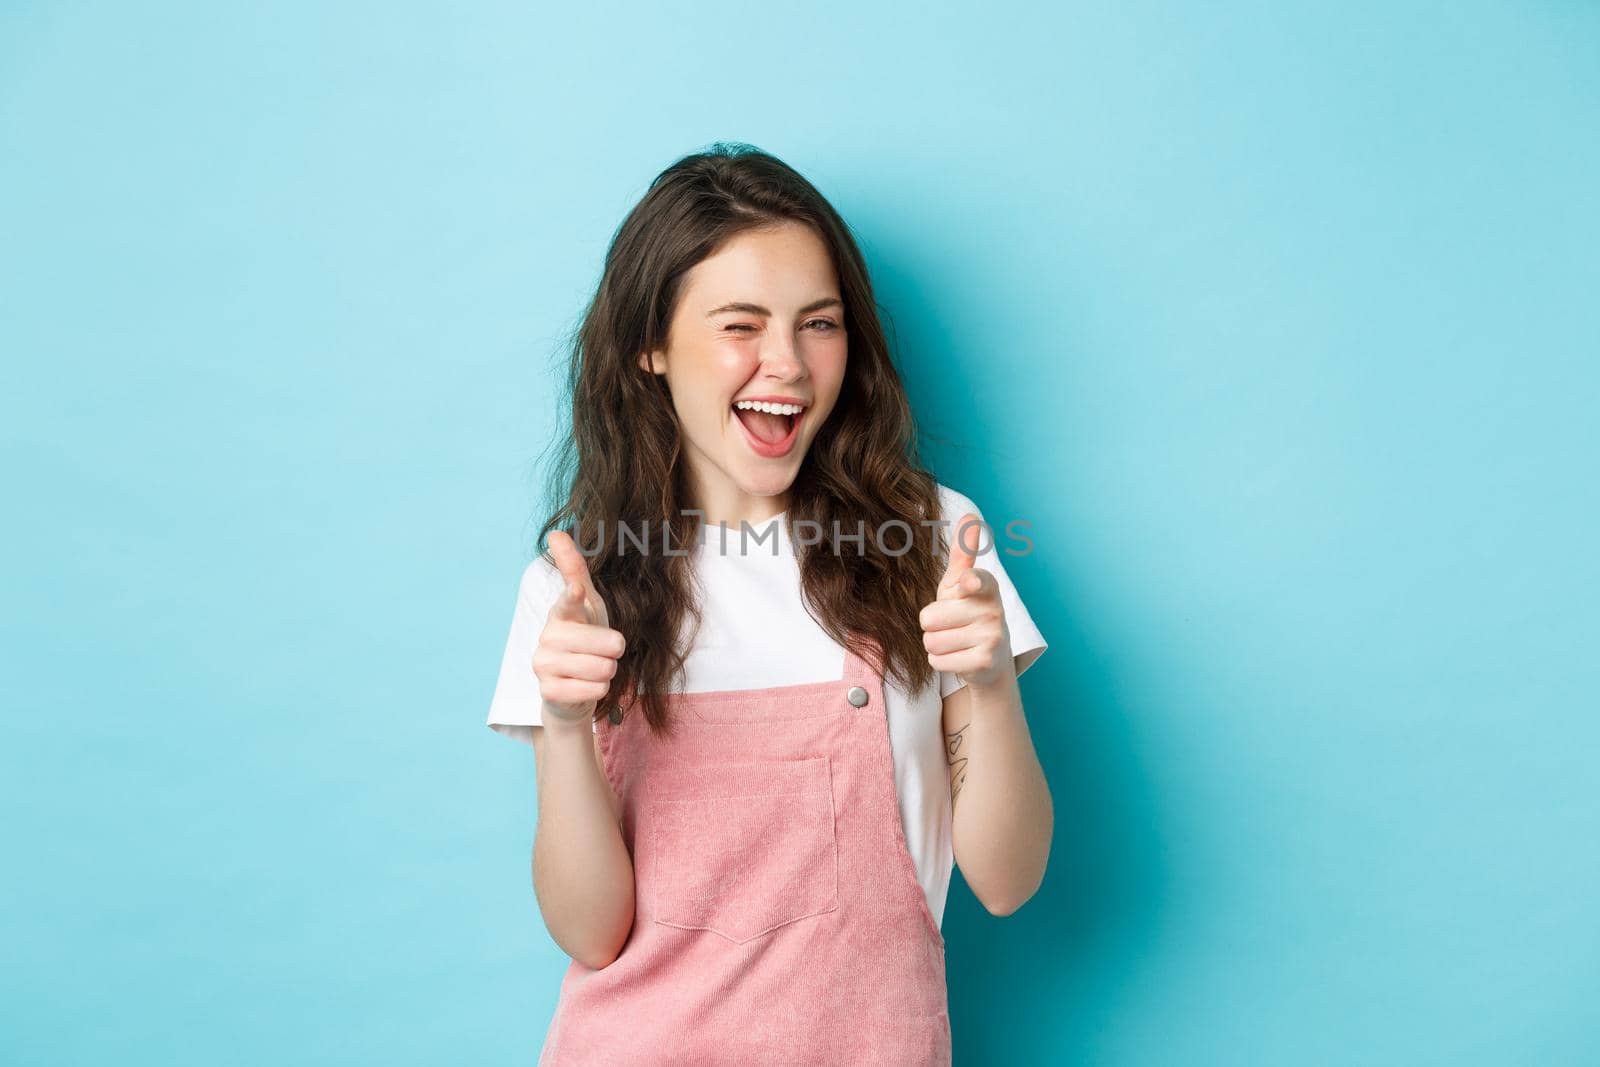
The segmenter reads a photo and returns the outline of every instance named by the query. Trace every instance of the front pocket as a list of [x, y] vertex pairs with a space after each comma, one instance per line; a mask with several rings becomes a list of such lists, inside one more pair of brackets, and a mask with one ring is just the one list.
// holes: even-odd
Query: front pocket
[[653, 777], [650, 817], [654, 920], [662, 925], [710, 931], [739, 944], [796, 921], [838, 908], [837, 849], [830, 761], [824, 756], [802, 759], [709, 764], [672, 768]]

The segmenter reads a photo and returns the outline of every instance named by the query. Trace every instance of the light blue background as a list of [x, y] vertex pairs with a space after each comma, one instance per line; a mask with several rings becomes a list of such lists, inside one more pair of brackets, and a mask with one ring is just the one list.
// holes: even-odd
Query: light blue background
[[0, 1059], [9, 1064], [531, 1064], [566, 961], [542, 928], [531, 890], [532, 756], [482, 725], [538, 504], [535, 461], [554, 427], [557, 343], [582, 310], [610, 233], [658, 169], [717, 138], [756, 142], [810, 175], [861, 234], [941, 476], [997, 518], [1030, 520], [1038, 550], [1010, 566], [1052, 649], [1023, 681], [1027, 710], [1055, 796], [1056, 838], [1044, 889], [1014, 918], [990, 918], [958, 879], [946, 918], [957, 1063], [1550, 1065], [1600, 1063], [1600, 580], [1595, 556], [1600, 332], [1600, 7], [1551, 2], [1223, 4], [694, 6], [16, 4], [0, 10], [0, 424], [6, 489]]

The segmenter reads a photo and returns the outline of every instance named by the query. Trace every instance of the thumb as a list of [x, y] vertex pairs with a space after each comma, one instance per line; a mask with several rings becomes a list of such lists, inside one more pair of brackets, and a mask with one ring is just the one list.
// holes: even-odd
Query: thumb
[[563, 531], [551, 531], [548, 540], [549, 550], [557, 568], [565, 581], [565, 587], [556, 606], [562, 617], [606, 625], [605, 607], [594, 587], [586, 561], [579, 551], [570, 535]]
[[976, 554], [975, 550], [982, 540], [982, 522], [977, 514], [969, 512], [962, 517], [955, 526], [950, 547], [948, 563], [940, 582], [939, 593], [941, 600], [963, 595], [961, 580], [973, 567]]

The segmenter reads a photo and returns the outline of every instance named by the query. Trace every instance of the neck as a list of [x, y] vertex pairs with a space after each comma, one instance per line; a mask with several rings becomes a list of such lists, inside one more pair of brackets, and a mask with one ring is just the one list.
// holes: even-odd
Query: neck
[[747, 504], [732, 506], [707, 506], [703, 503], [695, 505], [703, 514], [703, 523], [712, 528], [722, 524], [737, 530], [743, 522], [753, 526], [760, 525], [787, 510], [787, 498], [750, 497]]
[[771, 495], [751, 494], [728, 482], [718, 485], [697, 485], [691, 494], [692, 506], [701, 512], [705, 526], [714, 527], [723, 523], [736, 530], [744, 522], [753, 526], [767, 521], [788, 509], [791, 494], [787, 489]]

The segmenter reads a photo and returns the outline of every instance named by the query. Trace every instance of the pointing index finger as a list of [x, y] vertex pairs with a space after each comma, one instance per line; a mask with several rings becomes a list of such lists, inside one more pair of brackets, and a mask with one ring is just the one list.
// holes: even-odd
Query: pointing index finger
[[577, 582], [585, 588], [585, 593], [592, 590], [587, 565], [570, 535], [564, 531], [558, 530], [550, 532], [548, 539], [549, 550], [558, 570], [568, 582]]
[[607, 617], [604, 603], [594, 586], [586, 561], [577, 548], [571, 536], [564, 531], [557, 530], [550, 533], [548, 539], [550, 553], [568, 588], [562, 593], [563, 600], [571, 596], [570, 589], [576, 585], [581, 592], [577, 599], [580, 604], [586, 604], [587, 611], [595, 616], [594, 620], [604, 625]]
[[982, 522], [976, 513], [968, 512], [958, 521], [952, 535], [947, 566], [940, 583], [942, 591], [952, 589], [964, 573], [972, 569], [975, 560], [976, 550], [982, 539]]

